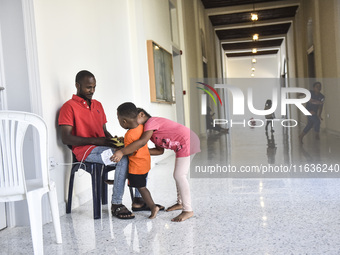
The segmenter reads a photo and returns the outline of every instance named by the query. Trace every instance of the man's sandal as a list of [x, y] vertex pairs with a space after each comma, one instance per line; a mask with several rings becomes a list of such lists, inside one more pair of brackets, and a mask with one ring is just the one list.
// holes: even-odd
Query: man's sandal
[[123, 205], [119, 205], [116, 209], [111, 208], [112, 215], [120, 219], [134, 219], [135, 217], [135, 215], [131, 212]]

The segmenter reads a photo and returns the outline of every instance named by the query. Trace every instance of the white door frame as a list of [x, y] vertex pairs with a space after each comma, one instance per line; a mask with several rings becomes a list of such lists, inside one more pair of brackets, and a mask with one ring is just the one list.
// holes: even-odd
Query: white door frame
[[[1, 41], [2, 43], [1, 36], [1, 29], [0, 32], [0, 110], [4, 110], [7, 109], [6, 104], [5, 97], [6, 99], [5, 92], [5, 88], [4, 77], [3, 66], [2, 55], [3, 57], [2, 50], [2, 46]], [[7, 221], [6, 204], [4, 203], [0, 203], [0, 230], [1, 230], [7, 227]]]
[[0, 110], [6, 110], [7, 108], [7, 101], [5, 88], [6, 88], [4, 67], [3, 58], [3, 49], [2, 44], [1, 29], [1, 25], [0, 28]]
[[[33, 0], [21, 0], [23, 22], [26, 54], [27, 63], [28, 83], [30, 95], [30, 112], [43, 116], [41, 94], [40, 81], [38, 59], [37, 49], [36, 34], [34, 14], [34, 9]], [[7, 226], [12, 227], [16, 226], [16, 214], [20, 213], [15, 210], [14, 202], [9, 202], [11, 203], [6, 203], [6, 212]], [[0, 87], [6, 88], [5, 73], [4, 61], [1, 57], [3, 56], [2, 51], [3, 48], [1, 44], [1, 30], [0, 33]], [[0, 92], [1, 105], [5, 109], [9, 109], [7, 104], [8, 100], [5, 90]], [[38, 162], [37, 157], [34, 162]], [[1, 211], [0, 215], [3, 215]], [[34, 136], [34, 141], [36, 140]], [[35, 164], [39, 165], [38, 163]]]
[[[3, 60], [3, 49], [2, 44], [1, 29], [1, 25], [0, 27], [0, 110], [6, 110], [7, 108], [6, 92], [5, 89], [6, 88], [5, 83], [4, 67]], [[0, 203], [0, 230], [1, 230], [7, 227], [7, 218], [6, 207], [6, 203]]]
[[22, 0], [23, 17], [24, 25], [25, 40], [28, 72], [29, 81], [28, 82], [30, 89], [31, 108], [31, 112], [43, 117], [42, 105], [41, 92], [40, 80], [39, 69], [37, 48], [36, 31], [34, 15], [34, 9], [33, 0]]

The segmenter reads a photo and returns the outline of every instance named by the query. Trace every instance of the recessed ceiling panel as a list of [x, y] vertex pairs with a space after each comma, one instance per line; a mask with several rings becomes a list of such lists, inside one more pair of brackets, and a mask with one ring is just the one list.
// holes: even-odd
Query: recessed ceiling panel
[[280, 8], [261, 10], [249, 12], [240, 12], [229, 14], [217, 15], [209, 16], [210, 19], [213, 26], [231, 25], [234, 24], [246, 23], [251, 22], [250, 17], [251, 17], [251, 13], [257, 13], [258, 17], [258, 21], [262, 21], [278, 19], [291, 18], [295, 16], [298, 6], [292, 6], [288, 7]]
[[250, 4], [254, 4], [266, 2], [270, 2], [281, 1], [279, 0], [202, 0], [202, 2], [205, 8], [213, 8], [226, 7], [240, 5]]
[[280, 47], [283, 41], [283, 39], [276, 39], [274, 40], [267, 40], [252, 42], [231, 43], [228, 43], [222, 44], [223, 49], [226, 51], [240, 50], [247, 49], [258, 48], [256, 49], [263, 48], [276, 47]]
[[277, 54], [278, 52], [278, 50], [268, 50], [266, 51], [259, 51], [255, 54], [251, 53], [252, 52], [232, 53], [227, 53], [226, 56], [229, 57], [249, 57], [247, 56], [255, 57], [259, 55], [264, 55]]
[[271, 36], [285, 34], [287, 33], [290, 27], [291, 23], [285, 23], [281, 24], [271, 25], [262, 26], [258, 26], [243, 28], [233, 29], [217, 30], [216, 33], [220, 40], [242, 39], [252, 39], [253, 34], [259, 34], [259, 37], [264, 36]]

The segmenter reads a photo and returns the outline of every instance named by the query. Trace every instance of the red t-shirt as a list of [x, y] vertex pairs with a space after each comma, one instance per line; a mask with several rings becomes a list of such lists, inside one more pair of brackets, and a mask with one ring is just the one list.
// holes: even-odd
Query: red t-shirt
[[[72, 135], [83, 137], [105, 137], [103, 126], [107, 121], [105, 113], [101, 103], [95, 100], [91, 100], [91, 107], [89, 107], [84, 99], [74, 94], [72, 98], [68, 101], [61, 107], [58, 121], [59, 125], [68, 125], [73, 127], [72, 131]], [[79, 161], [87, 159], [86, 158], [94, 148], [96, 146], [89, 145], [84, 146], [72, 146], [72, 150], [76, 157]]]

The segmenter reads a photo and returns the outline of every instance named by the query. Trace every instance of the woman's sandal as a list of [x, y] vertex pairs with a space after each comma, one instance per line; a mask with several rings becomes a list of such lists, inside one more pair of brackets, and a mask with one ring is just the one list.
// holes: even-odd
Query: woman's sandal
[[121, 205], [116, 208], [114, 210], [112, 206], [112, 209], [111, 207], [112, 215], [120, 219], [134, 219], [135, 217], [135, 215], [127, 209], [124, 205]]

